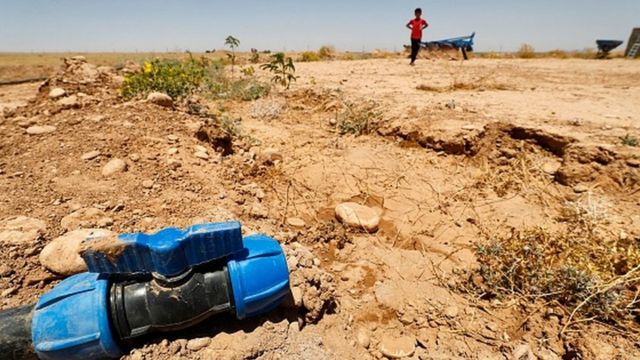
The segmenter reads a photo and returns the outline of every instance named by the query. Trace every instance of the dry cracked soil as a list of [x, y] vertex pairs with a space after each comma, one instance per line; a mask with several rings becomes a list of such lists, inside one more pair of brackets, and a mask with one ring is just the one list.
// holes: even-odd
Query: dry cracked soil
[[[280, 241], [288, 258], [292, 295], [288, 302], [268, 315], [240, 322], [217, 316], [189, 330], [152, 338], [130, 350], [124, 359], [602, 359], [640, 359], [639, 345], [623, 330], [598, 323], [583, 323], [562, 331], [570, 315], [560, 307], [515, 299], [486, 299], [465, 288], [464, 275], [477, 265], [474, 247], [479, 240], [527, 226], [561, 227], [561, 211], [570, 203], [605, 204], [608, 213], [608, 236], [640, 238], [640, 148], [621, 145], [620, 137], [640, 135], [640, 61], [524, 60], [423, 61], [414, 68], [397, 59], [307, 63], [298, 65], [299, 80], [289, 91], [274, 90], [268, 97], [251, 102], [196, 99], [205, 109], [239, 120], [233, 136], [183, 102], [169, 108], [141, 100], [125, 101], [117, 94], [123, 73], [106, 66], [96, 67], [77, 57], [43, 83], [0, 86], [0, 310], [32, 302], [82, 265], [67, 248], [40, 253], [57, 238], [82, 229], [99, 229], [117, 232], [153, 231], [169, 226], [184, 227], [195, 223], [240, 219], [244, 233], [265, 233]], [[381, 126], [370, 135], [340, 135], [334, 118], [346, 102], [373, 102], [381, 111]], [[344, 214], [338, 222], [334, 209], [345, 202], [355, 206]]]

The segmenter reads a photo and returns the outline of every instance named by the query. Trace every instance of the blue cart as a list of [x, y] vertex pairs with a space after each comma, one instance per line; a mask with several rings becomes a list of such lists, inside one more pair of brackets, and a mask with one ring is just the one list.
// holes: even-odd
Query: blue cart
[[465, 60], [468, 60], [467, 52], [473, 51], [475, 32], [473, 32], [470, 36], [466, 36], [447, 39], [434, 41], [423, 42], [422, 45], [425, 48], [430, 50], [435, 49], [435, 50], [444, 49], [452, 49], [461, 50]]

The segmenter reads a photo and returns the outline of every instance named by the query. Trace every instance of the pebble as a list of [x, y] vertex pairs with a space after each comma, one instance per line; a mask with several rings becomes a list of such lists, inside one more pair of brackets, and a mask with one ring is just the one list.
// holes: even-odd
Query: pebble
[[39, 135], [51, 133], [55, 131], [56, 127], [55, 126], [47, 125], [42, 126], [36, 125], [32, 126], [31, 126], [26, 129], [26, 133], [30, 135]]
[[60, 98], [56, 103], [60, 106], [65, 109], [73, 108], [77, 108], [81, 105], [76, 95], [71, 95], [71, 96]]
[[13, 269], [6, 265], [2, 264], [1, 266], [0, 264], [0, 277], [5, 277], [10, 275], [13, 273]]
[[459, 313], [459, 311], [458, 307], [454, 306], [449, 306], [444, 310], [444, 314], [447, 318], [451, 318], [452, 319], [457, 317]]
[[195, 145], [194, 148], [195, 151], [198, 152], [202, 152], [206, 153], [208, 152], [207, 148], [201, 145]]
[[302, 228], [306, 226], [306, 224], [304, 220], [296, 217], [289, 217], [291, 218], [287, 218], [287, 224], [293, 227]]
[[8, 297], [8, 296], [13, 294], [16, 292], [17, 288], [15, 287], [10, 287], [0, 293], [0, 298]]
[[104, 217], [104, 218], [99, 219], [97, 223], [98, 227], [106, 227], [110, 226], [114, 224], [114, 220], [112, 218], [108, 217]]
[[635, 167], [640, 167], [640, 160], [636, 159], [628, 159], [626, 162], [628, 166]]
[[416, 341], [414, 337], [408, 336], [392, 337], [388, 336], [384, 336], [381, 340], [379, 345], [381, 353], [388, 358], [397, 359], [405, 357], [409, 357], [413, 355], [415, 351], [415, 345]]
[[168, 167], [173, 170], [174, 170], [182, 166], [182, 164], [179, 160], [173, 159], [169, 159], [167, 162]]
[[117, 158], [111, 160], [103, 167], [102, 171], [102, 175], [106, 177], [109, 177], [121, 172], [123, 172], [127, 170], [127, 165], [125, 161], [121, 159]]
[[0, 221], [0, 244], [31, 244], [36, 242], [44, 232], [46, 229], [46, 224], [42, 220], [24, 216], [16, 216], [14, 217], [6, 218]]
[[262, 152], [262, 156], [265, 160], [269, 162], [282, 161], [283, 157], [279, 150], [275, 148], [267, 148]]
[[197, 351], [202, 349], [206, 347], [210, 344], [211, 340], [210, 338], [199, 338], [191, 339], [188, 341], [186, 346], [189, 350], [193, 351]]
[[352, 202], [348, 202], [337, 205], [335, 209], [336, 217], [339, 221], [348, 226], [360, 229], [364, 229], [368, 232], [372, 233], [377, 231], [380, 221], [380, 217], [374, 209]]
[[173, 155], [177, 154], [179, 150], [177, 149], [179, 148], [172, 147], [167, 150], [167, 152], [169, 155]]
[[177, 135], [173, 134], [170, 134], [168, 135], [167, 136], [167, 140], [170, 142], [176, 142], [180, 139], [179, 138]]
[[96, 158], [101, 155], [100, 151], [96, 150], [82, 154], [84, 155], [81, 155], [81, 159], [86, 161], [91, 160]]
[[546, 161], [542, 166], [542, 170], [546, 173], [550, 175], [552, 175], [556, 174], [558, 170], [561, 166], [561, 163], [557, 161]]
[[154, 181], [149, 179], [142, 181], [142, 187], [146, 189], [151, 189], [153, 187], [154, 183]]
[[134, 162], [136, 162], [140, 160], [140, 155], [136, 153], [134, 153], [129, 155], [129, 159]]
[[62, 228], [70, 231], [79, 228], [89, 228], [97, 225], [99, 220], [103, 218], [105, 214], [102, 210], [95, 208], [81, 208], [74, 211], [70, 214], [62, 218], [60, 223]]
[[208, 160], [209, 159], [209, 155], [205, 152], [198, 151], [193, 155], [196, 157], [204, 160]]
[[56, 99], [66, 95], [66, 91], [62, 88], [54, 88], [50, 90], [49, 94], [49, 98], [54, 99]]
[[263, 205], [259, 204], [254, 204], [250, 210], [250, 214], [252, 217], [260, 219], [261, 218], [267, 218], [268, 216], [268, 212], [266, 208]]
[[368, 330], [364, 328], [359, 328], [356, 333], [356, 339], [359, 345], [366, 349], [368, 349], [370, 345], [371, 341], [370, 335]]
[[301, 307], [303, 304], [303, 293], [301, 288], [297, 287], [292, 287], [291, 289], [291, 293], [296, 307]]
[[573, 186], [573, 191], [576, 193], [583, 193], [588, 191], [589, 189], [586, 185], [580, 184]]
[[160, 106], [167, 107], [173, 107], [173, 102], [172, 98], [168, 95], [160, 92], [151, 92], [147, 97], [147, 101]]
[[55, 273], [66, 276], [76, 274], [87, 270], [86, 265], [78, 252], [81, 243], [88, 237], [98, 238], [116, 235], [110, 231], [99, 229], [78, 229], [67, 233], [53, 240], [44, 247], [39, 256], [40, 262], [44, 267]]

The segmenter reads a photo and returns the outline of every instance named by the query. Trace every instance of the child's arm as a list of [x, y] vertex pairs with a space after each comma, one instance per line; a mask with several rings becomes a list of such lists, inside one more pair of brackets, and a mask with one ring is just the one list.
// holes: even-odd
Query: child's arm
[[423, 26], [422, 25], [422, 30], [426, 29], [429, 25], [427, 21], [425, 19]]
[[413, 30], [412, 25], [411, 27], [412, 22], [411, 21], [407, 23], [406, 26], [408, 29]]

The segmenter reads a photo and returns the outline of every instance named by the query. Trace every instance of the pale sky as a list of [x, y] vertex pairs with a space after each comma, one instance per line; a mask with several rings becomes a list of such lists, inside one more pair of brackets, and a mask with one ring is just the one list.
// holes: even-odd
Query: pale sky
[[595, 48], [595, 39], [617, 39], [626, 41], [633, 27], [640, 27], [640, 0], [445, 0], [417, 1], [325, 0], [321, 1], [287, 0], [256, 0], [244, 1], [222, 0], [170, 0], [166, 1], [134, 0], [0, 0], [0, 52], [103, 51], [199, 51], [222, 48], [226, 36], [232, 34], [241, 40], [241, 51], [252, 48], [276, 50], [309, 50], [328, 44], [343, 50], [357, 51], [379, 49], [398, 50], [409, 41], [409, 32], [404, 26], [412, 16], [414, 8], [420, 6], [430, 26], [425, 32], [423, 40], [433, 40], [469, 34], [476, 30], [476, 51], [513, 51], [526, 41], [538, 50]]

